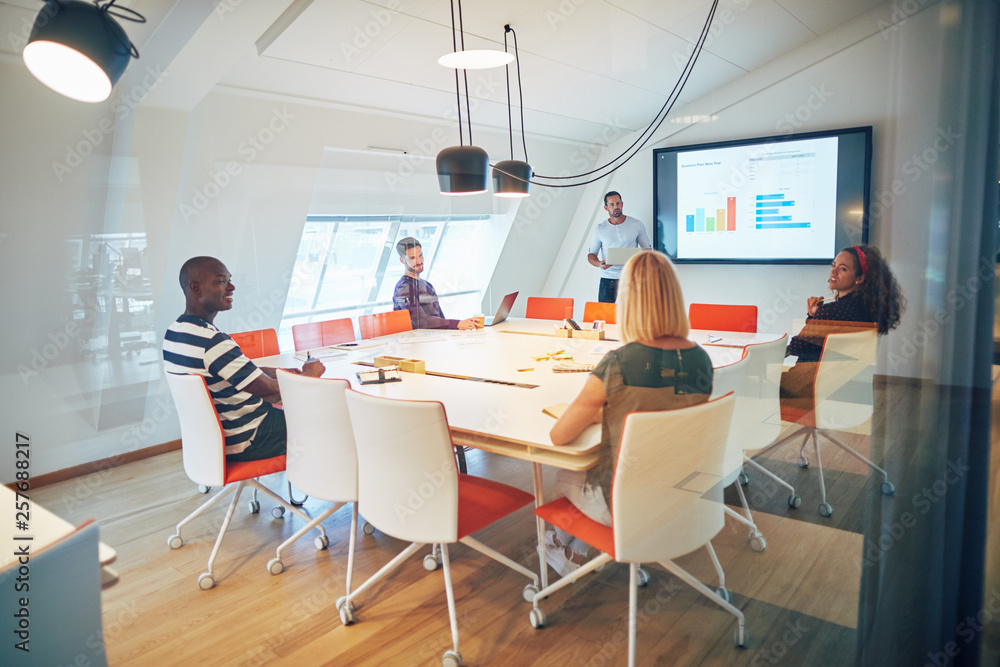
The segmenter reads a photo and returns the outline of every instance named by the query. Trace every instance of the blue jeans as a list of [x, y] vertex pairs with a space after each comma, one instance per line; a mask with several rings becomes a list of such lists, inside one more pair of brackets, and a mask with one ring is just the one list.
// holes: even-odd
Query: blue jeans
[[615, 279], [601, 278], [600, 281], [598, 301], [604, 303], [615, 303], [616, 301], [619, 280]]

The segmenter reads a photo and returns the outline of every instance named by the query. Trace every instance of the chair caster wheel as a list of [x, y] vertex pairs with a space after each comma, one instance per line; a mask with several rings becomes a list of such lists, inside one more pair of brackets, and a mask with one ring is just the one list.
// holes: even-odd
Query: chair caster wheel
[[532, 628], [539, 629], [545, 626], [546, 619], [544, 612], [539, 608], [535, 608], [530, 611], [529, 618]]
[[215, 581], [213, 575], [207, 572], [199, 576], [198, 582], [200, 589], [205, 590], [209, 590], [215, 586]]
[[456, 651], [450, 650], [445, 652], [442, 658], [442, 667], [460, 667], [462, 663], [461, 655]]
[[314, 545], [318, 551], [326, 550], [329, 545], [329, 539], [327, 535], [317, 536], [314, 540]]
[[890, 496], [894, 494], [894, 485], [887, 481], [883, 481], [880, 485], [880, 490], [882, 494], [886, 496]]
[[276, 575], [280, 574], [283, 570], [283, 565], [282, 561], [278, 558], [272, 558], [267, 564], [267, 568], [271, 575]]
[[749, 538], [750, 548], [755, 552], [762, 552], [766, 549], [767, 545], [766, 540], [763, 535], [758, 533], [759, 534], [754, 535]]
[[796, 494], [793, 494], [788, 497], [788, 506], [792, 509], [798, 509], [801, 505], [802, 500], [800, 496]]
[[747, 486], [749, 483], [749, 476], [745, 473], [741, 472], [738, 476], [738, 480], [741, 486]]
[[285, 508], [279, 505], [271, 509], [271, 513], [274, 518], [277, 519], [283, 518], [285, 512]]
[[821, 502], [818, 507], [818, 512], [820, 516], [826, 517], [830, 517], [833, 512], [833, 506], [825, 502]]
[[439, 562], [437, 558], [432, 554], [427, 554], [423, 559], [422, 563], [425, 570], [430, 571], [434, 571], [439, 567]]
[[746, 648], [749, 638], [749, 636], [744, 627], [737, 627], [734, 632], [734, 643], [737, 648]]
[[522, 594], [523, 599], [528, 602], [533, 602], [535, 596], [539, 591], [538, 587], [534, 584], [529, 584], [524, 587]]
[[732, 603], [732, 594], [725, 586], [721, 586], [716, 589], [716, 594], [723, 600], [728, 603]]
[[650, 581], [651, 577], [648, 571], [641, 567], [637, 567], [637, 584], [639, 587], [643, 587], [647, 586]]
[[260, 512], [260, 503], [256, 500], [251, 500], [248, 505], [249, 512], [252, 514], [256, 514]]
[[375, 526], [367, 521], [363, 521], [362, 530], [365, 535], [373, 535], [376, 529]]
[[178, 534], [174, 534], [168, 538], [168, 545], [170, 549], [177, 549], [182, 547], [184, 543], [182, 537]]
[[355, 620], [353, 603], [348, 603], [346, 597], [342, 597], [337, 600], [336, 604], [342, 624], [346, 626], [350, 624]]
[[204, 494], [208, 493], [211, 489], [211, 487], [206, 485], [203, 485], [199, 484], [197, 488], [200, 493]]
[[796, 461], [797, 465], [801, 468], [808, 468], [809, 464], [809, 459], [805, 456], [799, 456]]

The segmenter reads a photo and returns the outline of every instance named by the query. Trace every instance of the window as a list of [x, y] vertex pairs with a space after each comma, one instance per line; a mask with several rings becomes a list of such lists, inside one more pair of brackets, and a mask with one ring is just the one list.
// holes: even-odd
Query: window
[[310, 215], [304, 227], [278, 334], [281, 349], [292, 349], [291, 328], [294, 324], [350, 317], [356, 320], [358, 315], [392, 310], [392, 291], [404, 271], [394, 247], [399, 240], [411, 235], [421, 241], [426, 266], [421, 277], [432, 283], [439, 296], [445, 315], [454, 318], [471, 316], [480, 310], [485, 282], [479, 263], [487, 236], [486, 231], [493, 215], [445, 216]]

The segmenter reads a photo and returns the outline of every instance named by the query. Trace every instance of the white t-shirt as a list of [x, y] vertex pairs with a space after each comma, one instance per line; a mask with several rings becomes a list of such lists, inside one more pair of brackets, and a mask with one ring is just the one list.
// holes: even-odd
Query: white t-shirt
[[[614, 225], [606, 219], [599, 223], [595, 228], [588, 252], [596, 255], [603, 260], [600, 250], [603, 248], [633, 248], [638, 247], [646, 249], [651, 248], [644, 223], [634, 217], [626, 216], [622, 224]], [[618, 264], [601, 270], [601, 278], [619, 279], [622, 267]]]

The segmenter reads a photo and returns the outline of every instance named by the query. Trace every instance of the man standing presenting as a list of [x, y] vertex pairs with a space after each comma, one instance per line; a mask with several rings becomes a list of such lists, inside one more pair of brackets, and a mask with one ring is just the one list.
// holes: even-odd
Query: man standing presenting
[[469, 318], [462, 320], [445, 319], [434, 287], [427, 281], [420, 278], [419, 274], [424, 270], [422, 248], [419, 241], [411, 236], [398, 241], [396, 248], [401, 262], [405, 267], [404, 274], [395, 286], [393, 297], [394, 310], [409, 310], [413, 329], [474, 329], [482, 326], [476, 318]]
[[[286, 454], [287, 439], [284, 413], [265, 399], [276, 400], [281, 397], [274, 369], [259, 368], [243, 354], [239, 346], [212, 323], [219, 312], [232, 309], [234, 286], [229, 272], [223, 262], [211, 257], [194, 257], [185, 262], [180, 271], [180, 283], [186, 299], [186, 310], [168, 329], [164, 337], [163, 354], [165, 369], [169, 373], [201, 375], [205, 378], [225, 435], [225, 454], [229, 461], [261, 460]], [[302, 370], [290, 369], [294, 372], [318, 378], [326, 370], [321, 362], [312, 360], [305, 363]]]
[[645, 225], [639, 220], [622, 214], [623, 204], [620, 194], [615, 191], [609, 191], [604, 198], [604, 207], [610, 217], [596, 226], [589, 249], [587, 259], [590, 264], [602, 269], [598, 300], [605, 303], [616, 303], [618, 284], [622, 265], [611, 265], [600, 259], [599, 254], [603, 248], [606, 254], [607, 248], [652, 248], [647, 236]]

